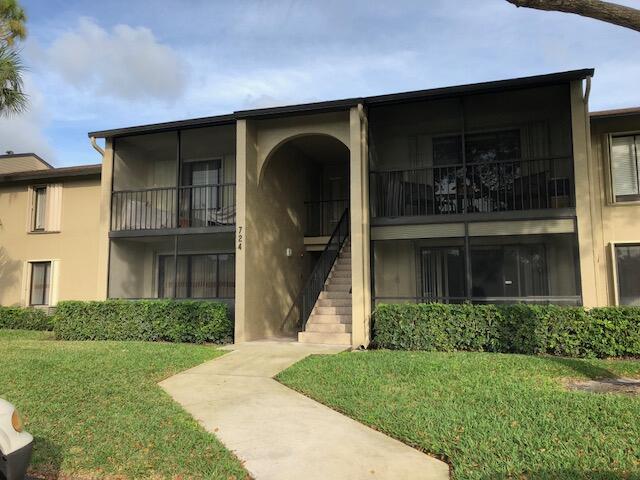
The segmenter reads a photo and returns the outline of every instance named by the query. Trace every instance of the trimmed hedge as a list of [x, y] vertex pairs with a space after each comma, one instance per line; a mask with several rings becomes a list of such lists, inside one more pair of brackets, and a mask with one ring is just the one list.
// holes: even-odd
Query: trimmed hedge
[[52, 317], [42, 309], [19, 307], [6, 307], [0, 306], [0, 328], [13, 329], [38, 330], [44, 331], [53, 329]]
[[530, 354], [547, 354], [571, 357], [615, 357], [640, 356], [640, 307], [606, 307], [587, 309], [580, 307], [547, 306], [519, 304], [507, 305], [435, 304], [380, 304], [373, 314], [373, 345], [380, 348], [411, 350], [450, 351], [462, 350]]
[[54, 322], [55, 338], [66, 340], [116, 340], [159, 341], [197, 343], [228, 343], [232, 341], [233, 331], [233, 324], [230, 318], [227, 305], [219, 302], [201, 301], [148, 300], [109, 300], [105, 301], [63, 301], [57, 305]]

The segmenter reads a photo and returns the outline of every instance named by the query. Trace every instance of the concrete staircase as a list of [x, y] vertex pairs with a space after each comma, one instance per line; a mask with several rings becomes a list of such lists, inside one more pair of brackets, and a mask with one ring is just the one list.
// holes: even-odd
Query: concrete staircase
[[351, 254], [350, 239], [347, 239], [325, 283], [325, 289], [321, 292], [308, 320], [304, 331], [298, 334], [298, 341], [304, 343], [340, 345], [351, 345], [352, 317], [351, 273]]

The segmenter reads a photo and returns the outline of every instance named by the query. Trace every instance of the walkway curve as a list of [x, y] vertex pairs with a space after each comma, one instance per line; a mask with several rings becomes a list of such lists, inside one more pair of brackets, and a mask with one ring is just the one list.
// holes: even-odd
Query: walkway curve
[[444, 480], [449, 478], [448, 465], [349, 418], [280, 384], [271, 377], [310, 354], [328, 354], [340, 352], [345, 347], [305, 344], [283, 341], [261, 341], [229, 346], [230, 353], [164, 380], [159, 384], [210, 432], [214, 433], [226, 447], [238, 456], [251, 476], [258, 480], [409, 479]]

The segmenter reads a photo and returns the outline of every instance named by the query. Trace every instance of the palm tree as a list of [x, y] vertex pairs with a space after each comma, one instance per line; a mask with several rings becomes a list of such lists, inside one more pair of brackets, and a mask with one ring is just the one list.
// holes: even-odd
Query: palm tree
[[16, 0], [0, 0], [0, 116], [19, 113], [25, 110], [27, 106], [27, 97], [23, 90], [22, 73], [24, 69], [18, 53], [15, 49], [15, 41], [26, 38], [26, 17], [25, 13]]

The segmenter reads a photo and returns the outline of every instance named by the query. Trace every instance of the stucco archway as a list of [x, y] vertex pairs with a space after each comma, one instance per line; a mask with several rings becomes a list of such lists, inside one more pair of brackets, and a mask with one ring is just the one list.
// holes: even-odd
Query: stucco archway
[[[321, 238], [334, 228], [349, 203], [349, 170], [350, 150], [342, 140], [328, 134], [300, 133], [288, 137], [275, 144], [265, 157], [258, 180], [247, 196], [248, 212], [246, 222], [248, 235], [259, 235], [246, 254], [249, 274], [245, 279], [246, 289], [250, 292], [249, 303], [251, 310], [247, 310], [245, 330], [251, 338], [264, 338], [296, 333], [296, 324], [291, 322], [290, 313], [296, 299], [313, 266], [320, 251], [308, 249], [304, 238]], [[309, 234], [310, 218], [317, 219], [319, 215], [309, 207], [315, 208], [317, 203], [322, 205], [321, 220], [314, 221], [313, 226], [316, 230]], [[332, 210], [324, 205], [333, 198], [342, 201]]]

